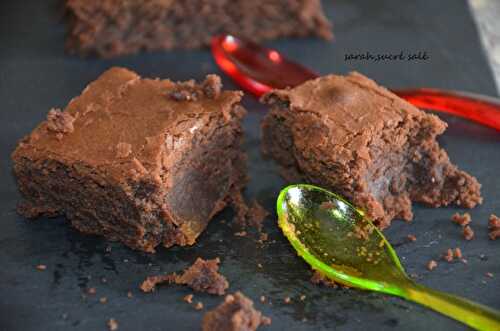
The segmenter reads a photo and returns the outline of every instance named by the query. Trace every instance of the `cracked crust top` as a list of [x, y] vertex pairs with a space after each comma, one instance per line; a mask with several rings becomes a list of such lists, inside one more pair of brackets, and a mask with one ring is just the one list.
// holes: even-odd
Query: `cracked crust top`
[[325, 137], [336, 146], [336, 162], [347, 163], [357, 157], [370, 161], [370, 152], [367, 147], [372, 139], [388, 128], [395, 128], [409, 118], [419, 121], [424, 120], [430, 122], [428, 134], [433, 137], [437, 136], [445, 131], [447, 124], [434, 115], [425, 113], [363, 75], [352, 71], [348, 76], [329, 75], [308, 81], [292, 89], [274, 90], [262, 97], [262, 102], [272, 106], [278, 103], [287, 103], [290, 110], [316, 116], [323, 125], [313, 132], [310, 139], [315, 139], [318, 144], [326, 144]]
[[[63, 112], [50, 110], [47, 121], [42, 122], [32, 133], [23, 139], [14, 154], [34, 159], [49, 155], [55, 158], [75, 162], [81, 161], [90, 166], [106, 168], [108, 173], [118, 179], [135, 174], [148, 173], [154, 178], [160, 174], [162, 165], [169, 163], [176, 158], [176, 153], [182, 153], [180, 146], [184, 143], [179, 137], [186, 133], [194, 134], [213, 113], [230, 113], [243, 95], [238, 91], [221, 91], [220, 80], [216, 75], [209, 75], [204, 83], [198, 85], [194, 81], [179, 83], [175, 83], [169, 80], [144, 79], [135, 73], [123, 68], [111, 68], [84, 89], [82, 94], [71, 101]], [[180, 92], [189, 90], [190, 94], [196, 94], [196, 101], [171, 98], [174, 91]], [[163, 151], [165, 144], [169, 149], [168, 154]]]

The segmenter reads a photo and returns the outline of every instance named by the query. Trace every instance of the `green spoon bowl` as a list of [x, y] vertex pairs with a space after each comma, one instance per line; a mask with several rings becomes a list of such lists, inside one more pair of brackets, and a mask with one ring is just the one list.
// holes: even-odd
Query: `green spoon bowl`
[[421, 304], [479, 330], [500, 330], [500, 312], [493, 309], [453, 295], [427, 288], [416, 283], [407, 276], [394, 249], [379, 230], [363, 212], [338, 195], [316, 186], [304, 184], [290, 185], [281, 191], [277, 201], [278, 223], [284, 234], [297, 252], [311, 267], [330, 279], [348, 286], [391, 294]]

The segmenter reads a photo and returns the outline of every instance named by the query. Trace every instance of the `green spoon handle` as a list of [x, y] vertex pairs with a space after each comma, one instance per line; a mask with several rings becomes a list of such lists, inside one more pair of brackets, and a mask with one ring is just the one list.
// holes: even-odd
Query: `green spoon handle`
[[432, 289], [426, 287], [418, 284], [412, 283], [406, 290], [406, 294], [404, 297], [434, 310], [478, 330], [500, 330], [500, 312], [496, 310], [460, 297], [449, 294]]

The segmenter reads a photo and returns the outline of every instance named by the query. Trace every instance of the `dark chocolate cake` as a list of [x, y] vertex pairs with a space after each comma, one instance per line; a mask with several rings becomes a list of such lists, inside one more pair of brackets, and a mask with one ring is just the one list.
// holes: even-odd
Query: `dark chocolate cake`
[[481, 202], [480, 185], [477, 180], [451, 163], [446, 152], [437, 144], [436, 137], [445, 131], [447, 124], [434, 115], [425, 113], [361, 74], [352, 73], [347, 76], [330, 75], [309, 81], [293, 89], [275, 90], [264, 96], [262, 100], [271, 107], [262, 124], [264, 154], [273, 158], [280, 164], [283, 176], [290, 182], [303, 182], [315, 184], [342, 194], [367, 212], [380, 227], [387, 227], [394, 218], [409, 220], [413, 218], [411, 204], [413, 200], [435, 207], [453, 204], [470, 208]]
[[284, 37], [318, 36], [325, 39], [332, 39], [331, 25], [325, 17], [319, 0], [266, 0], [250, 1], [242, 0], [220, 1], [194, 0], [131, 0], [127, 1], [109, 0], [66, 0], [65, 4], [68, 21], [67, 50], [82, 55], [95, 55], [103, 57], [111, 57], [146, 50], [185, 48], [191, 49], [209, 46], [211, 36], [223, 33], [229, 33], [257, 41], [261, 41]]
[[192, 81], [177, 83], [168, 80], [146, 79], [126, 69], [114, 68], [109, 70], [86, 88], [80, 96], [72, 100], [64, 111], [53, 109], [42, 123], [20, 142], [13, 154], [14, 172], [25, 201], [19, 205], [19, 212], [31, 218], [41, 214], [66, 216], [74, 227], [85, 233], [102, 235], [112, 240], [118, 240], [133, 248], [153, 253], [155, 246], [190, 245], [205, 228], [210, 219], [230, 202], [233, 195], [238, 195], [246, 182], [245, 157], [240, 147], [242, 133], [240, 121], [246, 111], [238, 104], [243, 93], [236, 91], [222, 91], [219, 77], [210, 74], [201, 85]]

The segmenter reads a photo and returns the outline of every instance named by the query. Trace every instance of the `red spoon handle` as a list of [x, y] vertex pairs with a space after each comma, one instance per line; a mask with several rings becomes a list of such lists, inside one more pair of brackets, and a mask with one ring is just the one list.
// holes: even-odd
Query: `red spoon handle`
[[444, 112], [468, 119], [493, 128], [500, 131], [500, 103], [498, 99], [470, 93], [453, 91], [449, 91], [434, 89], [422, 88], [423, 89], [398, 90], [393, 92], [403, 98], [417, 107], [431, 110]]
[[[305, 67], [288, 59], [275, 50], [267, 48], [252, 42], [244, 40], [228, 35], [224, 35], [212, 38], [212, 51], [215, 61], [223, 71], [245, 90], [258, 97], [274, 88], [284, 88], [288, 86], [292, 87], [298, 85], [307, 80], [317, 77], [318, 75]], [[419, 108], [448, 113], [468, 119], [500, 131], [500, 103], [499, 99], [471, 93], [424, 88], [407, 90], [397, 90], [393, 92]]]
[[277, 89], [284, 88], [288, 86], [296, 86], [310, 79], [317, 78], [318, 74], [314, 73], [309, 69], [297, 63], [290, 61], [275, 50], [266, 48], [250, 41], [245, 41], [230, 35], [217, 36], [212, 38], [211, 46], [212, 54], [216, 62], [223, 72], [229, 76], [239, 85], [245, 90], [259, 97], [273, 89]]

